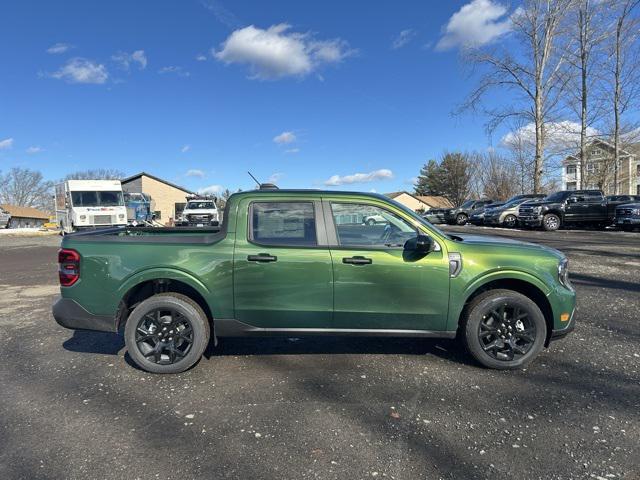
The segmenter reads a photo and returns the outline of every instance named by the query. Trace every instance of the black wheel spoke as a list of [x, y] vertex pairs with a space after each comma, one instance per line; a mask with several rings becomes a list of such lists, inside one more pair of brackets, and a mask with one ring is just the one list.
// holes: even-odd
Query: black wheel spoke
[[512, 305], [508, 303], [504, 303], [498, 306], [487, 309], [483, 315], [479, 325], [478, 334], [481, 348], [492, 358], [502, 361], [512, 361], [527, 354], [535, 342], [536, 336], [535, 325], [529, 316], [529, 312], [519, 305]]
[[163, 308], [150, 311], [143, 315], [136, 328], [136, 345], [141, 355], [153, 363], [166, 365], [180, 362], [192, 348], [194, 340], [194, 332], [190, 320], [183, 314], [170, 308]]

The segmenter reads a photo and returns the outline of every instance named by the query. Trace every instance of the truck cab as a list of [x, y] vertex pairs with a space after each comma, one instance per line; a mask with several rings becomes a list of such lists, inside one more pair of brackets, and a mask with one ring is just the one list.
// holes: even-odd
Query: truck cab
[[595, 225], [604, 227], [612, 222], [614, 213], [609, 207], [607, 200], [601, 190], [566, 190], [553, 193], [538, 201], [530, 201], [523, 204], [518, 208], [517, 219], [519, 225], [530, 227], [540, 227], [548, 231], [554, 231], [566, 225]]

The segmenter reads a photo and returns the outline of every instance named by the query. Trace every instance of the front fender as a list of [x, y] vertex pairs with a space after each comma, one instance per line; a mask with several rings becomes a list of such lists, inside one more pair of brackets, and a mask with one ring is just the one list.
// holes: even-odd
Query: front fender
[[460, 290], [455, 289], [455, 279], [452, 283], [451, 294], [455, 302], [451, 301], [447, 323], [446, 331], [453, 331], [457, 330], [460, 316], [465, 305], [471, 296], [480, 288], [487, 284], [497, 280], [518, 280], [526, 282], [536, 287], [546, 296], [552, 291], [543, 280], [536, 276], [524, 271], [509, 269], [511, 270], [497, 270], [483, 274], [467, 284]]

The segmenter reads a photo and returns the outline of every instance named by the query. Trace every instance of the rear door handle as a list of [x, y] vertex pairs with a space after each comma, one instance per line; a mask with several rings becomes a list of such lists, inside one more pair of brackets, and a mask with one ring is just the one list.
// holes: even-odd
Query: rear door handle
[[273, 262], [277, 261], [277, 256], [274, 256], [267, 253], [261, 253], [257, 255], [248, 255], [247, 258], [248, 261], [257, 262]]
[[356, 256], [352, 257], [346, 257], [342, 259], [343, 263], [348, 264], [359, 265], [363, 265], [372, 264], [372, 259], [361, 256]]

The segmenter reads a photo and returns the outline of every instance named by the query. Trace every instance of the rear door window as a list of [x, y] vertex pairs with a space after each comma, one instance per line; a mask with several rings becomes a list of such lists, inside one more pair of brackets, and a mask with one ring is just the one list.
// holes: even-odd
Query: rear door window
[[251, 204], [250, 227], [250, 240], [259, 244], [277, 246], [317, 246], [314, 206], [312, 202], [255, 202]]

